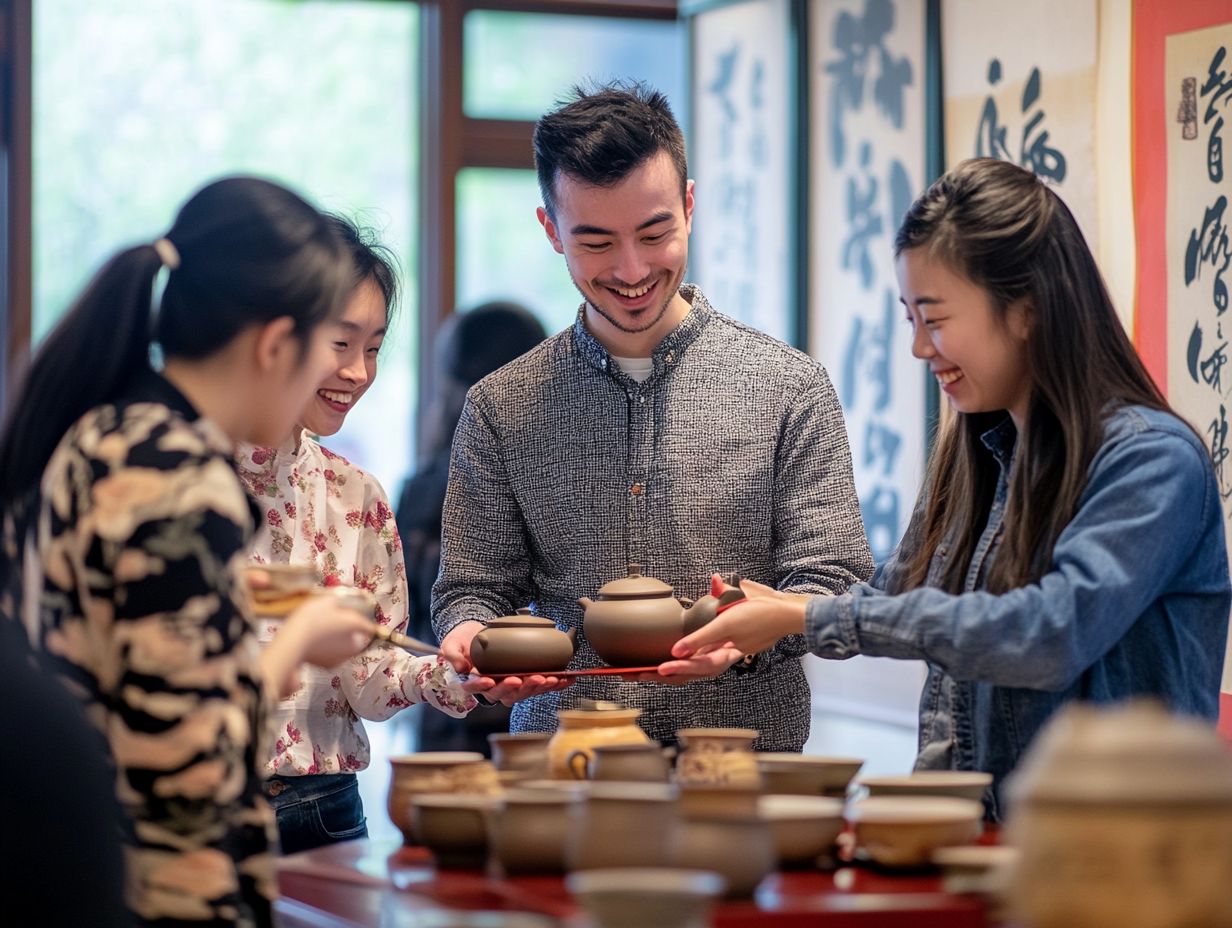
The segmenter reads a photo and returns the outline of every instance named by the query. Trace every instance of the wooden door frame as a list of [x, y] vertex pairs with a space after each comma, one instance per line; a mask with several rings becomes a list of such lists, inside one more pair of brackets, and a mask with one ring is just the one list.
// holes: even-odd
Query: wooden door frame
[[28, 358], [32, 324], [32, 144], [31, 122], [32, 36], [32, 0], [0, 0], [0, 188], [0, 248], [3, 254], [3, 282], [0, 286], [0, 409], [6, 413], [13, 398], [13, 390]]

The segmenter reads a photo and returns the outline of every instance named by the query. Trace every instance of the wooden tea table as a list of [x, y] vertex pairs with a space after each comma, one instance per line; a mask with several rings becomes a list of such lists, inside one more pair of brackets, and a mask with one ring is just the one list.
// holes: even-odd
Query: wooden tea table
[[[548, 916], [569, 928], [582, 922], [577, 917], [580, 910], [567, 893], [560, 876], [493, 878], [476, 871], [437, 871], [424, 848], [403, 848], [393, 843], [361, 840], [287, 856], [280, 861], [279, 880], [282, 897], [277, 904], [280, 928], [365, 928], [380, 925], [414, 924], [415, 913], [448, 910], [526, 911]], [[772, 875], [761, 884], [754, 900], [722, 902], [714, 910], [713, 925], [717, 928], [926, 928], [986, 928], [992, 924], [980, 899], [943, 892], [940, 876], [933, 874], [892, 875], [860, 867], [845, 867], [835, 872], [795, 871]]]

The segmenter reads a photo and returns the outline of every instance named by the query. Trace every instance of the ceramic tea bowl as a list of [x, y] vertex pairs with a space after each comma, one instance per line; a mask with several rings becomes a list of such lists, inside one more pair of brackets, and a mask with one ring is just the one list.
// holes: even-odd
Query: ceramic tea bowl
[[600, 928], [706, 928], [714, 902], [724, 892], [725, 884], [721, 876], [713, 872], [678, 869], [616, 868], [594, 870], [570, 874], [566, 879], [566, 887]]
[[420, 843], [415, 828], [411, 804], [413, 798], [422, 794], [450, 793], [484, 795], [498, 795], [501, 790], [498, 774], [490, 762], [477, 752], [425, 752], [417, 754], [390, 757], [392, 772], [387, 807], [390, 818], [403, 834], [405, 843], [409, 845]]
[[678, 824], [677, 789], [666, 785], [646, 783], [592, 782], [588, 795], [578, 814], [578, 826], [569, 833], [566, 848], [566, 863], [570, 871], [632, 866], [667, 866], [671, 864], [671, 845]]
[[925, 770], [899, 776], [889, 775], [867, 776], [857, 779], [857, 785], [867, 790], [869, 796], [943, 796], [980, 801], [994, 779], [990, 773], [972, 771]]
[[492, 796], [448, 794], [419, 794], [411, 800], [414, 828], [422, 843], [430, 851], [437, 866], [444, 869], [483, 869], [487, 860], [491, 819], [497, 800]]
[[898, 796], [878, 796], [864, 799], [850, 805], [846, 815], [854, 830], [858, 851], [877, 863], [892, 867], [913, 867], [927, 864], [936, 848], [974, 843], [982, 828], [983, 804], [971, 800], [929, 796], [914, 797]]
[[524, 773], [531, 777], [541, 778], [546, 776], [548, 771], [548, 744], [553, 734], [549, 732], [525, 732], [521, 733], [491, 733], [487, 737], [492, 756], [492, 761], [498, 771]]
[[570, 832], [580, 824], [578, 813], [586, 797], [577, 791], [538, 789], [510, 789], [496, 805], [491, 820], [491, 853], [507, 875], [534, 873], [564, 873], [566, 846]]
[[779, 752], [757, 753], [756, 758], [767, 794], [792, 794], [843, 798], [852, 779], [863, 764], [862, 759]]
[[769, 825], [780, 868], [787, 869], [815, 866], [822, 855], [831, 853], [838, 837], [844, 827], [843, 802], [835, 797], [788, 795], [763, 795], [758, 800], [758, 816]]

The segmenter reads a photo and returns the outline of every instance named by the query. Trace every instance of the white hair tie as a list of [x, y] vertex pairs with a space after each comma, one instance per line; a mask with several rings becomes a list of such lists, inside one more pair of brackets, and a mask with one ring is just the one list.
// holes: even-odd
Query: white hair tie
[[182, 262], [178, 251], [172, 242], [164, 237], [154, 241], [153, 246], [162, 264], [170, 270], [174, 270], [178, 268]]

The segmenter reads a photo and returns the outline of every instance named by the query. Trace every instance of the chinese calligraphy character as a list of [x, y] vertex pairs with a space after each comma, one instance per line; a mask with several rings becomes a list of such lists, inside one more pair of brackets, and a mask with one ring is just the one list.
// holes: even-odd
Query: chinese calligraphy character
[[[844, 269], [858, 268], [862, 288], [868, 290], [872, 286], [874, 269], [870, 253], [870, 239], [880, 236], [883, 230], [882, 219], [876, 208], [879, 185], [876, 177], [868, 177], [862, 188], [857, 177], [849, 175], [846, 186], [846, 216], [849, 232], [843, 246], [842, 265]], [[872, 158], [871, 145], [866, 142], [862, 145], [860, 163], [862, 168], [867, 168]]]
[[1213, 285], [1213, 301], [1219, 316], [1226, 312], [1228, 300], [1227, 286], [1222, 277], [1232, 261], [1232, 244], [1229, 239], [1228, 226], [1224, 216], [1227, 205], [1227, 197], [1221, 194], [1212, 206], [1205, 210], [1202, 225], [1191, 231], [1185, 254], [1184, 265], [1184, 282], [1187, 287], [1199, 277], [1202, 267], [1208, 264], [1215, 269]]
[[1201, 97], [1210, 96], [1203, 119], [1204, 125], [1210, 125], [1214, 119], [1208, 139], [1207, 156], [1208, 176], [1212, 183], [1220, 183], [1223, 179], [1223, 158], [1222, 137], [1223, 117], [1217, 113], [1215, 106], [1220, 103], [1227, 104], [1227, 99], [1232, 92], [1232, 82], [1223, 66], [1227, 51], [1226, 47], [1221, 47], [1216, 50], [1208, 67], [1207, 77], [1201, 89]]
[[861, 502], [861, 513], [874, 558], [878, 561], [884, 560], [893, 550], [897, 542], [899, 533], [899, 494], [894, 488], [879, 484]]
[[[1042, 127], [1047, 114], [1042, 107], [1030, 114], [1025, 123], [1021, 135], [1017, 163], [1041, 177], [1060, 183], [1064, 180], [1067, 172], [1066, 158], [1061, 151], [1048, 145], [1050, 132]], [[996, 102], [991, 93], [985, 98], [976, 132], [975, 154], [980, 157], [991, 157], [1014, 161], [1007, 142], [1008, 128], [1000, 123]], [[1025, 117], [1040, 101], [1042, 83], [1039, 68], [1035, 66], [1029, 73], [1021, 99], [1021, 113]], [[1003, 76], [1000, 60], [993, 57], [988, 65], [987, 78], [990, 87], [998, 84]]]
[[844, 119], [848, 112], [859, 112], [863, 107], [866, 77], [875, 61], [879, 70], [873, 84], [873, 100], [895, 128], [903, 127], [904, 92], [913, 82], [912, 64], [908, 58], [894, 56], [886, 44], [886, 38], [894, 27], [895, 10], [890, 0], [866, 0], [863, 13], [860, 17], [844, 11], [837, 16], [833, 37], [833, 47], [840, 54], [824, 65], [825, 72], [833, 76], [831, 104], [828, 117], [831, 158], [835, 167], [844, 165], [847, 148]]
[[1213, 420], [1207, 430], [1210, 440], [1209, 450], [1215, 467], [1222, 497], [1226, 498], [1232, 495], [1232, 488], [1229, 484], [1226, 475], [1227, 461], [1230, 453], [1227, 442], [1228, 436], [1228, 425], [1225, 404], [1221, 403], [1218, 417]]
[[882, 474], [887, 477], [892, 475], [894, 466], [902, 440], [901, 434], [884, 423], [870, 420], [867, 424], [864, 439], [863, 464], [867, 467], [873, 467], [880, 461]]
[[1192, 141], [1198, 137], [1197, 103], [1196, 98], [1196, 78], [1187, 77], [1182, 79], [1181, 101], [1178, 107], [1176, 121], [1182, 124], [1182, 139]]
[[716, 59], [718, 71], [714, 79], [706, 88], [707, 93], [717, 98], [724, 117], [720, 128], [721, 148], [724, 153], [729, 153], [732, 148], [732, 136], [735, 125], [738, 120], [738, 112], [730, 95], [730, 91], [740, 58], [741, 47], [737, 42], [729, 50], [719, 53]]
[[858, 383], [870, 383], [875, 390], [873, 404], [874, 411], [881, 412], [888, 407], [892, 394], [892, 355], [896, 301], [892, 292], [887, 289], [884, 294], [882, 319], [877, 325], [871, 325], [857, 315], [844, 353], [840, 394], [842, 405], [848, 410], [858, 402]]

